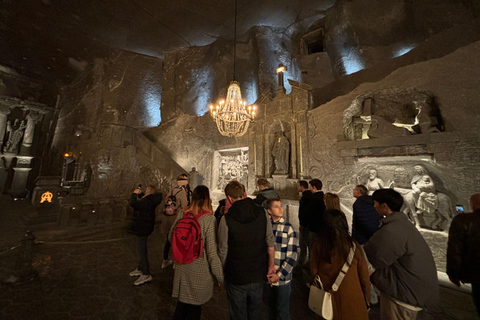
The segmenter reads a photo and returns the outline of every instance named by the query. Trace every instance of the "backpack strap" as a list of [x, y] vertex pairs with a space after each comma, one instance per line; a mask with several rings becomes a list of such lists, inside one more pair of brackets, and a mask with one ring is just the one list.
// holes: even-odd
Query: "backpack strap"
[[347, 260], [344, 264], [335, 282], [332, 286], [332, 291], [337, 291], [347, 272], [353, 260], [355, 249], [356, 251], [356, 245], [357, 244], [353, 243], [353, 247], [350, 250]]
[[200, 213], [195, 216], [196, 215], [193, 215], [191, 211], [186, 211], [183, 213], [183, 217], [187, 217], [189, 215], [193, 217], [194, 219], [198, 221], [198, 219], [199, 219], [205, 215], [210, 214], [212, 214], [208, 211], [205, 211]]

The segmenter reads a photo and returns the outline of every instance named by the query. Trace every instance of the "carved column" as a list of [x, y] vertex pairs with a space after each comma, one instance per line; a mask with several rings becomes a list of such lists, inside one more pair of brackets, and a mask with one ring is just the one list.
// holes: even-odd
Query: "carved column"
[[10, 112], [11, 111], [9, 107], [1, 105], [0, 106], [0, 150], [1, 150], [3, 146], [3, 142], [5, 135], [6, 126], [7, 120], [7, 116]]
[[34, 133], [35, 127], [36, 122], [41, 119], [42, 115], [43, 114], [37, 113], [39, 112], [30, 111], [26, 118], [27, 120], [27, 124], [22, 145], [25, 148], [30, 148], [32, 144], [33, 140]]

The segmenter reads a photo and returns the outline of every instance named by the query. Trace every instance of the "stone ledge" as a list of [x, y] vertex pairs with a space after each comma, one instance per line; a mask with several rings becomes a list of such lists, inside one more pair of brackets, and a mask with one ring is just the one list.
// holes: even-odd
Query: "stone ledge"
[[415, 145], [435, 144], [460, 141], [462, 136], [457, 132], [439, 132], [437, 133], [421, 134], [402, 137], [389, 137], [372, 139], [349, 141], [340, 141], [336, 143], [335, 147], [337, 150], [352, 149], [362, 149], [380, 147], [406, 146]]

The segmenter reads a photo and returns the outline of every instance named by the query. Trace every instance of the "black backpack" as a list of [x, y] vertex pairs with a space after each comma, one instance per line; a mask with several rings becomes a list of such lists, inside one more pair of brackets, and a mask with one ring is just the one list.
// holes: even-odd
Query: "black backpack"
[[175, 215], [176, 211], [177, 203], [176, 195], [182, 191], [183, 190], [180, 190], [174, 194], [173, 195], [173, 190], [172, 190], [170, 195], [167, 196], [164, 202], [164, 208], [162, 212], [164, 214], [168, 216], [170, 216]]

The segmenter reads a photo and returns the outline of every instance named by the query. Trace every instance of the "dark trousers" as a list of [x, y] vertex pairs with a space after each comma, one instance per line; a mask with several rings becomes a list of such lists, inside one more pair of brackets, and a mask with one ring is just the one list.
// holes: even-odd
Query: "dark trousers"
[[199, 320], [201, 316], [201, 305], [194, 305], [185, 303], [178, 301], [177, 304], [174, 315], [173, 320]]
[[143, 271], [141, 272], [145, 275], [150, 275], [149, 264], [148, 256], [147, 245], [148, 236], [137, 236], [137, 250], [139, 258], [139, 263], [138, 270]]
[[166, 241], [164, 245], [163, 255], [163, 259], [166, 260], [168, 260], [170, 248], [171, 248], [171, 244], [169, 240], [168, 239], [168, 235], [167, 233], [166, 240]]
[[226, 288], [230, 314], [230, 320], [260, 320], [262, 315], [262, 304], [263, 288], [264, 284], [262, 282], [258, 283], [254, 283], [243, 285], [234, 285], [226, 282]]
[[300, 256], [298, 260], [298, 265], [302, 266], [308, 262], [309, 261], [308, 257], [309, 253], [308, 251], [309, 235], [309, 231], [308, 227], [303, 227], [301, 232], [300, 233], [299, 241], [300, 249]]
[[269, 320], [290, 320], [290, 311], [289, 307], [290, 303], [291, 287], [291, 281], [287, 284], [278, 286], [271, 286], [267, 284], [268, 299], [269, 315]]
[[471, 283], [472, 289], [472, 295], [477, 312], [480, 317], [480, 282], [478, 283]]

